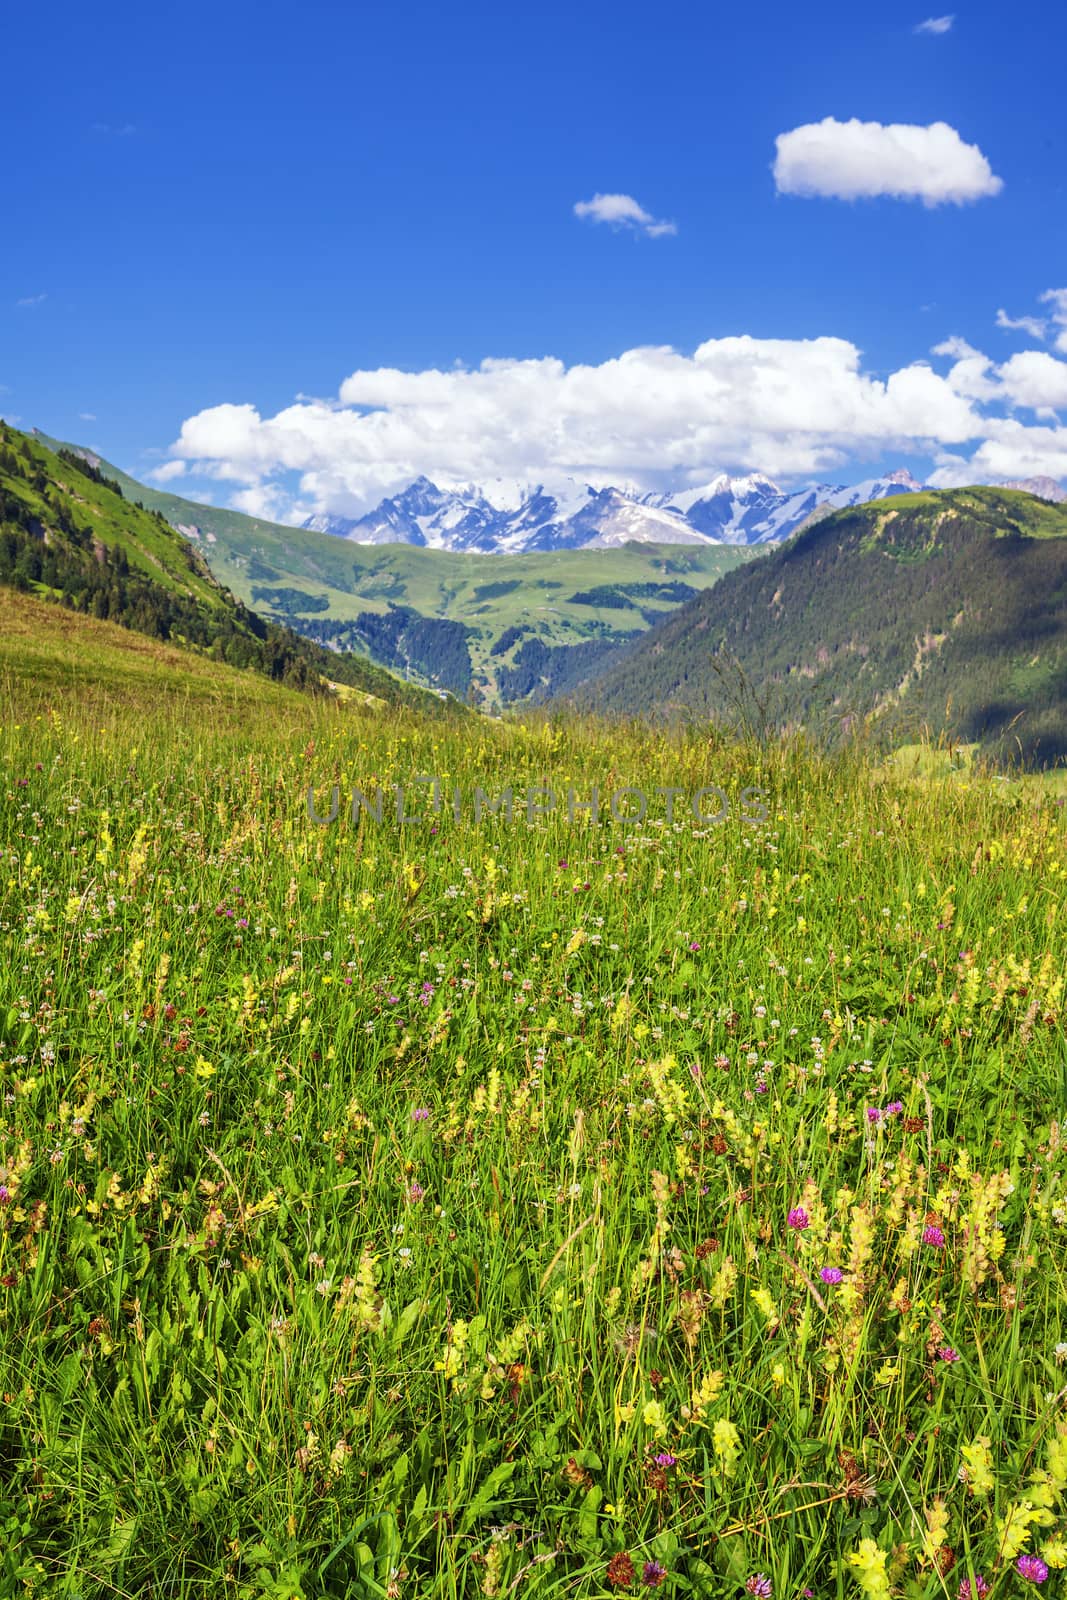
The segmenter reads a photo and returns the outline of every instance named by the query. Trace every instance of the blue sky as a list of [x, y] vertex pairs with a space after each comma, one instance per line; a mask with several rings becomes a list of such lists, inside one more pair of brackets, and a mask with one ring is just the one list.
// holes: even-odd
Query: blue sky
[[[4, 27], [5, 230], [0, 260], [0, 409], [22, 423], [86, 442], [139, 476], [170, 460], [171, 487], [288, 515], [295, 505], [355, 509], [415, 470], [457, 479], [476, 474], [481, 433], [485, 476], [529, 476], [553, 469], [646, 482], [764, 466], [780, 477], [862, 477], [884, 460], [950, 476], [1040, 469], [1067, 477], [1057, 344], [1067, 323], [1067, 303], [1038, 298], [1067, 285], [1067, 127], [1062, 88], [1067, 16], [1059, 4], [966, 5], [942, 31], [916, 32], [924, 6], [658, 4], [334, 4], [75, 7], [62, 0], [47, 12], [9, 8]], [[955, 204], [889, 197], [846, 199], [776, 192], [776, 138], [826, 120], [952, 128], [1002, 186]], [[885, 417], [855, 430], [831, 393], [807, 453], [788, 444], [802, 427], [789, 413], [706, 427], [707, 394], [690, 383], [693, 352], [712, 342], [713, 384], [734, 383], [751, 412], [752, 391], [813, 382], [806, 366], [760, 343], [823, 338], [855, 346], [870, 385], [927, 360], [942, 377], [963, 365], [951, 392], [917, 400], [915, 425]], [[624, 195], [677, 230], [659, 236], [574, 214], [597, 195]], [[433, 376], [487, 360], [531, 365], [443, 395]], [[671, 347], [683, 361], [604, 368], [599, 386], [565, 377], [649, 347]], [[848, 388], [848, 357], [827, 351], [825, 385]], [[1042, 319], [1041, 332], [995, 326], [999, 311]], [[583, 432], [604, 391], [621, 413]], [[985, 432], [951, 414], [953, 395], [990, 424]], [[751, 383], [744, 352], [716, 341], [755, 340]], [[1003, 372], [1010, 357], [1027, 351], [1038, 360]], [[434, 441], [469, 432], [451, 455]], [[972, 348], [932, 355], [951, 336]]]

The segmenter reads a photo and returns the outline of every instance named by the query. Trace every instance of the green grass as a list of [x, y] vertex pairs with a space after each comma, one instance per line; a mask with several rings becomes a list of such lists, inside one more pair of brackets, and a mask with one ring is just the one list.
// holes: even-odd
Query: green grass
[[928, 509], [941, 512], [948, 508], [974, 515], [983, 519], [1010, 525], [1032, 537], [1061, 538], [1067, 536], [1067, 511], [1062, 504], [1046, 501], [1027, 492], [990, 486], [981, 486], [947, 491], [925, 491], [893, 497], [886, 505], [886, 510], [904, 512], [919, 509]]
[[[83, 621], [92, 639], [15, 639], [9, 610], [0, 621], [0, 1422], [0, 1594], [74, 1597], [599, 1597], [655, 1587], [666, 1596], [743, 1596], [746, 1578], [765, 1573], [777, 1598], [854, 1596], [862, 1555], [868, 1592], [932, 1600], [981, 1572], [996, 1597], [1023, 1594], [1002, 1528], [1048, 1504], [1026, 1547], [1055, 1559], [1064, 1522], [1067, 1163], [1063, 988], [1067, 959], [1065, 812], [1051, 795], [971, 769], [915, 780], [857, 755], [823, 762], [799, 747], [539, 718], [456, 726], [314, 702]], [[630, 827], [578, 814], [472, 820], [472, 789], [549, 785], [587, 800], [591, 784], [648, 791], [649, 819]], [[348, 818], [350, 792], [436, 774], [463, 802], [409, 826]], [[656, 785], [725, 790], [726, 822], [700, 825], [680, 798], [670, 826]], [[334, 825], [308, 820], [307, 786], [324, 809], [334, 782], [345, 797]], [[741, 790], [764, 791], [766, 819], [742, 821]], [[412, 785], [408, 809], [426, 812], [428, 787]]]
[[84, 714], [93, 706], [140, 715], [148, 705], [185, 719], [231, 707], [239, 715], [262, 709], [265, 718], [282, 707], [292, 715], [306, 714], [307, 696], [258, 675], [233, 668], [112, 624], [76, 614], [8, 589], [0, 588], [0, 716], [6, 721], [61, 710], [73, 703]]

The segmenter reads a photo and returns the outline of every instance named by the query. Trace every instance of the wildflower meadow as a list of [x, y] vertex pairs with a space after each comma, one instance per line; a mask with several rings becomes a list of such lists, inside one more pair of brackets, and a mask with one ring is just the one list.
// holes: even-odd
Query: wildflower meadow
[[[1054, 786], [937, 764], [913, 778], [857, 750], [828, 760], [795, 745], [575, 721], [441, 722], [281, 698], [243, 706], [21, 694], [0, 703], [0, 1595], [357, 1599], [757, 1595], [771, 1600], [1067, 1594], [1067, 1054], [1062, 1021], [1067, 953], [1065, 810]], [[331, 793], [403, 784], [426, 772], [466, 791], [517, 786], [760, 790], [764, 811], [707, 822], [679, 803], [671, 820], [441, 810], [323, 822]]]

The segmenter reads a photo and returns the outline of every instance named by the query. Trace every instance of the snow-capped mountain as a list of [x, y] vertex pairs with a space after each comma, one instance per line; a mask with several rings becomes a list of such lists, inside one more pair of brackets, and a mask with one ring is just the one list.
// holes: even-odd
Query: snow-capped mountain
[[918, 491], [922, 486], [903, 468], [882, 477], [846, 487], [823, 484], [810, 485], [794, 491], [783, 491], [769, 479], [758, 474], [732, 479], [723, 473], [702, 489], [691, 489], [670, 499], [667, 504], [681, 512], [693, 528], [718, 542], [737, 544], [761, 544], [781, 541], [798, 528], [817, 508], [840, 509], [897, 494]]
[[999, 487], [1024, 491], [1054, 503], [1067, 503], [1067, 491], [1055, 480], [1047, 476], [1037, 476], [1025, 479], [999, 480]]
[[645, 494], [628, 487], [593, 488], [571, 479], [550, 492], [543, 486], [501, 483], [443, 491], [423, 476], [358, 520], [317, 514], [302, 525], [363, 544], [402, 543], [458, 551], [513, 553], [562, 549], [617, 547], [628, 542], [747, 545], [782, 541], [820, 508], [836, 509], [922, 488], [905, 470], [900, 470], [851, 486], [816, 484], [787, 492], [759, 473], [735, 478], [722, 473], [707, 484], [671, 494]]

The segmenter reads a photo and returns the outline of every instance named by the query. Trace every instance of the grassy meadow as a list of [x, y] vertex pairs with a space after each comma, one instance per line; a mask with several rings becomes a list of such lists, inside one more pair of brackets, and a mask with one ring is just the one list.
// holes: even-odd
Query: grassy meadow
[[[829, 763], [799, 748], [580, 721], [425, 723], [414, 713], [315, 703], [244, 675], [201, 671], [81, 619], [84, 637], [35, 664], [8, 628], [0, 639], [0, 1595], [406, 1599], [615, 1595], [810, 1598], [1063, 1595], [1067, 1553], [1067, 1051], [1063, 1032], [1067, 812], [1055, 790], [961, 771], [886, 769], [854, 752]], [[649, 816], [631, 825], [577, 811], [473, 817], [473, 788], [573, 787], [582, 802], [592, 786], [645, 790]], [[429, 785], [412, 786], [407, 826], [396, 822], [388, 786], [439, 776], [445, 804], [428, 816]], [[726, 820], [698, 822], [687, 798], [710, 784], [726, 792]], [[351, 820], [350, 794], [382, 785], [384, 818]], [[656, 786], [681, 788], [670, 824]], [[762, 789], [764, 821], [740, 796]]]

